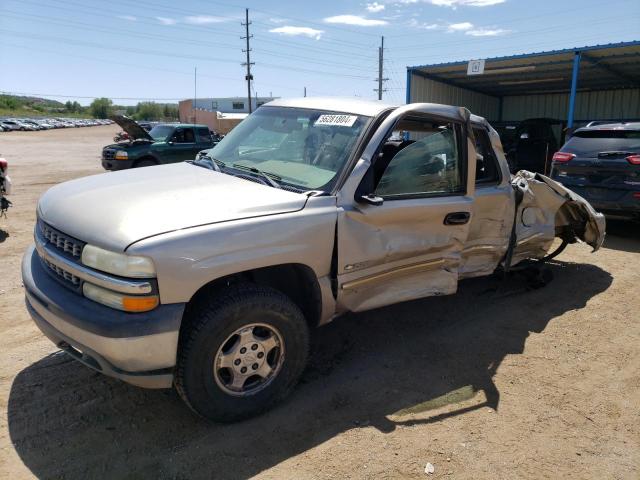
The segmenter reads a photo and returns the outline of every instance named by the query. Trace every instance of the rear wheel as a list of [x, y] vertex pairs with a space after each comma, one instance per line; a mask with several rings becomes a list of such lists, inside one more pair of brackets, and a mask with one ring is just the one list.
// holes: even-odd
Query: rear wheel
[[287, 396], [300, 378], [307, 362], [309, 335], [307, 324], [301, 311], [288, 297], [273, 289], [250, 284], [235, 285], [196, 306], [189, 314], [181, 334], [175, 380], [176, 389], [186, 403], [197, 413], [211, 420], [224, 422], [238, 420], [259, 414]]

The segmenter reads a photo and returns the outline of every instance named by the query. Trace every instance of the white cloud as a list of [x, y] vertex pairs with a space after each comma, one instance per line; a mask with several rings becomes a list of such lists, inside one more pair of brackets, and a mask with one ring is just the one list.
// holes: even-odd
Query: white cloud
[[304, 36], [318, 40], [320, 39], [324, 31], [307, 27], [287, 26], [281, 26], [283, 27], [272, 28], [269, 32], [283, 35], [292, 36]]
[[375, 13], [383, 11], [385, 9], [385, 5], [374, 1], [375, 2], [366, 4], [366, 10], [372, 13]]
[[185, 23], [197, 25], [204, 25], [218, 23], [222, 23], [231, 19], [227, 18], [207, 15], [197, 15], [195, 16], [188, 16], [184, 18]]
[[469, 22], [463, 22], [459, 23], [449, 24], [447, 28], [449, 32], [464, 31], [469, 30], [473, 28], [473, 24]]
[[506, 2], [506, 0], [429, 0], [434, 5], [455, 8], [458, 6], [465, 6], [482, 7], [491, 6], [499, 4]]
[[469, 30], [465, 32], [466, 35], [477, 36], [497, 36], [504, 35], [511, 32], [508, 30], [498, 28], [492, 29], [480, 28], [476, 28], [478, 29]]
[[389, 23], [384, 20], [377, 20], [365, 18], [361, 16], [353, 15], [339, 15], [325, 18], [324, 20], [326, 23], [337, 24], [342, 24], [367, 27], [387, 25]]
[[409, 5], [419, 3], [430, 3], [437, 6], [449, 7], [454, 9], [460, 6], [483, 7], [492, 6], [506, 2], [508, 0], [395, 0], [395, 5]]
[[160, 16], [156, 17], [157, 21], [163, 25], [173, 25], [177, 23], [177, 22], [175, 19], [166, 17], [158, 17]]
[[121, 15], [117, 17], [123, 20], [130, 21], [132, 22], [137, 21], [137, 17], [130, 15]]
[[409, 26], [412, 27], [420, 29], [430, 30], [434, 30], [444, 28], [444, 26], [437, 23], [432, 23], [420, 22], [414, 18], [411, 18], [408, 23]]

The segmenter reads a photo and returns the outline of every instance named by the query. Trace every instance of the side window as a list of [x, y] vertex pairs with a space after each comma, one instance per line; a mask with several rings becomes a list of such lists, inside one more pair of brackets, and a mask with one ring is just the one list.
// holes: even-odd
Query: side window
[[449, 122], [443, 122], [418, 118], [404, 118], [396, 125], [396, 129], [385, 142], [374, 166], [374, 177], [377, 182], [376, 194], [383, 197], [426, 195], [446, 195], [458, 193], [462, 194], [465, 190], [464, 181], [462, 155], [458, 147], [458, 140], [461, 130], [459, 125]]
[[176, 143], [184, 143], [184, 130], [180, 128], [175, 130], [173, 135], [172, 136], [172, 141]]
[[211, 135], [208, 129], [200, 128], [199, 127], [196, 131], [197, 135], [197, 142], [200, 143], [211, 143], [212, 139], [211, 140]]
[[477, 155], [476, 164], [476, 184], [485, 185], [492, 185], [500, 182], [500, 172], [497, 159], [493, 150], [487, 131], [482, 128], [473, 128], [475, 139], [475, 146]]
[[183, 142], [186, 143], [195, 143], [195, 138], [193, 129], [189, 128], [183, 130], [184, 134], [184, 138]]

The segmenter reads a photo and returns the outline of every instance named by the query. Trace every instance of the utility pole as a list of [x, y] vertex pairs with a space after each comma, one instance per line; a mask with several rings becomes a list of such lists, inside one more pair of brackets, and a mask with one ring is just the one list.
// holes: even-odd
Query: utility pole
[[194, 103], [193, 101], [194, 107], [194, 123], [197, 124], [197, 67], [194, 67]]
[[252, 112], [251, 97], [251, 81], [253, 80], [253, 76], [251, 74], [251, 65], [256, 64], [250, 61], [250, 39], [253, 36], [249, 34], [249, 26], [252, 22], [249, 22], [249, 11], [248, 7], [245, 11], [246, 15], [245, 19], [245, 23], [241, 23], [242, 26], [245, 26], [245, 36], [240, 39], [246, 39], [246, 49], [242, 50], [246, 53], [246, 62], [241, 65], [246, 66], [247, 70], [246, 74], [247, 88], [248, 110], [250, 114]]
[[378, 92], [378, 100], [382, 100], [382, 93], [387, 90], [383, 88], [383, 83], [389, 79], [383, 77], [384, 53], [384, 35], [381, 38], [381, 45], [379, 48], [379, 56], [378, 75], [377, 79], [375, 79], [378, 83], [378, 88], [374, 89], [374, 91]]
[[306, 85], [304, 88], [304, 97], [308, 96], [307, 95]]

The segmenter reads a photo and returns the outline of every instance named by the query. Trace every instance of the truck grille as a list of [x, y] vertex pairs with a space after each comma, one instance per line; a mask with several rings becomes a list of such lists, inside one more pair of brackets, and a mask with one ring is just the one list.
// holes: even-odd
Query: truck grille
[[102, 159], [105, 160], [114, 160], [116, 151], [112, 149], [104, 149], [102, 152]]
[[43, 237], [46, 240], [47, 244], [54, 247], [60, 251], [72, 256], [78, 260], [81, 256], [82, 250], [84, 246], [84, 243], [57, 230], [48, 225], [42, 221], [39, 221], [39, 227]]
[[72, 274], [57, 266], [51, 263], [44, 258], [40, 257], [43, 264], [61, 280], [64, 284], [73, 289], [79, 289], [80, 285], [80, 279]]

